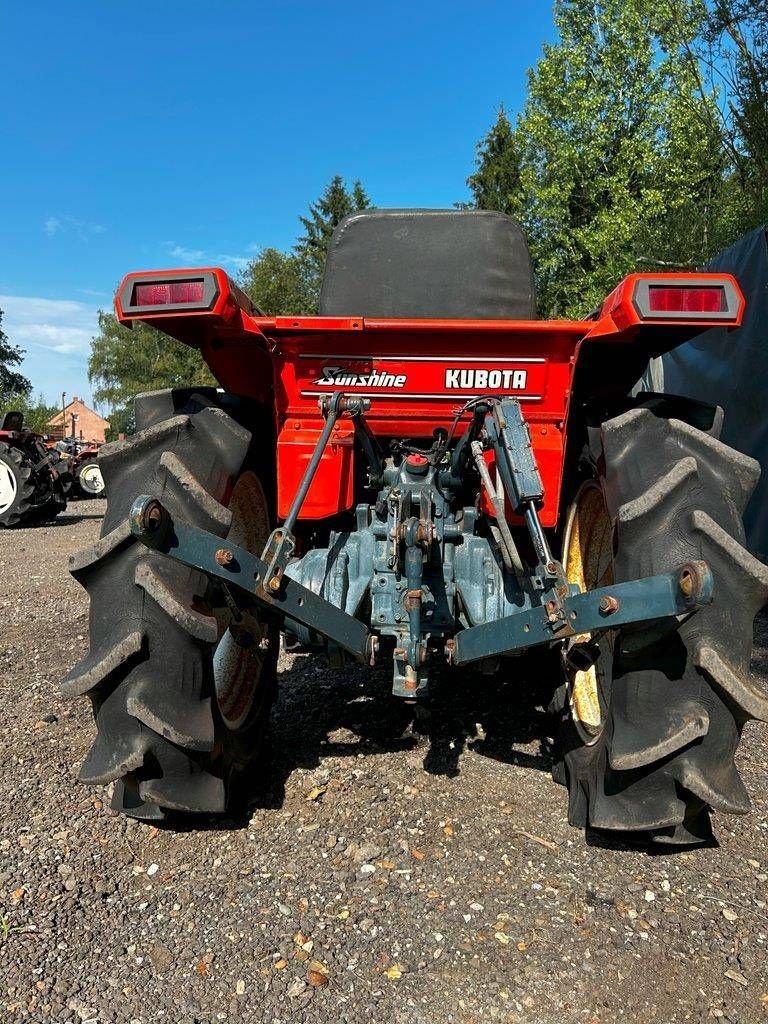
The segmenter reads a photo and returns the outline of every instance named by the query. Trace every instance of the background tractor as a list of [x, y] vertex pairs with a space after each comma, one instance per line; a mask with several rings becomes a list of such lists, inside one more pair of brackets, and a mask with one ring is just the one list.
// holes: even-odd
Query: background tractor
[[51, 519], [66, 508], [65, 489], [58, 469], [59, 457], [47, 449], [44, 436], [25, 428], [22, 412], [11, 411], [5, 415], [0, 432], [0, 527], [26, 525]]
[[61, 475], [68, 496], [92, 498], [105, 496], [104, 482], [97, 459], [99, 444], [80, 441], [73, 437], [56, 442], [55, 449], [59, 454]]
[[471, 665], [516, 676], [515, 655], [554, 650], [560, 667], [550, 695], [560, 737], [556, 777], [568, 788], [571, 823], [633, 833], [664, 843], [685, 844], [710, 840], [710, 810], [745, 813], [750, 801], [733, 760], [742, 728], [749, 718], [768, 719], [768, 698], [748, 679], [753, 617], [768, 595], [768, 570], [745, 550], [742, 515], [758, 476], [758, 464], [719, 441], [722, 417], [717, 407], [666, 395], [632, 394], [649, 361], [709, 326], [737, 327], [745, 305], [737, 282], [728, 274], [633, 274], [621, 281], [596, 312], [580, 321], [538, 321], [528, 247], [515, 221], [491, 212], [376, 210], [352, 215], [339, 225], [331, 242], [318, 316], [266, 317], [218, 268], [129, 274], [119, 288], [115, 308], [122, 324], [143, 321], [200, 350], [222, 387], [155, 392], [137, 397], [135, 435], [98, 452], [108, 498], [101, 540], [72, 560], [71, 569], [90, 594], [90, 652], [62, 682], [65, 695], [91, 697], [97, 737], [80, 773], [85, 783], [114, 783], [115, 807], [151, 821], [179, 812], [224, 812], [261, 748], [275, 687], [279, 632], [341, 666], [347, 659], [390, 666], [395, 698], [419, 703], [440, 671]]

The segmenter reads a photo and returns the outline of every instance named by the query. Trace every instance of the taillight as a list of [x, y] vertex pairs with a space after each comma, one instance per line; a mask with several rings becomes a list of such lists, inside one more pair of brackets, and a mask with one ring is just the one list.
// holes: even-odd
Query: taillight
[[722, 312], [725, 308], [725, 295], [723, 287], [680, 287], [658, 286], [650, 285], [649, 290], [649, 310], [653, 312], [702, 313]]
[[204, 280], [199, 280], [138, 284], [134, 285], [133, 305], [140, 306], [159, 306], [192, 303], [201, 304], [204, 300]]
[[117, 296], [120, 315], [127, 317], [204, 312], [211, 311], [220, 293], [220, 285], [215, 271], [203, 270], [199, 271], [163, 271], [152, 273], [128, 275], [121, 285]]
[[735, 323], [739, 321], [743, 299], [734, 280], [727, 275], [702, 274], [697, 276], [671, 275], [660, 275], [656, 278], [644, 275], [634, 275], [626, 281], [632, 284], [632, 297], [636, 313], [642, 321], [707, 321], [713, 323]]

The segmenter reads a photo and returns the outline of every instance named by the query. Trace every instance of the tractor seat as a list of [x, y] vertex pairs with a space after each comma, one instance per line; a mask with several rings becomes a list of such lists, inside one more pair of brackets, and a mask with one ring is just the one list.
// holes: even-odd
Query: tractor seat
[[532, 267], [528, 246], [518, 222], [501, 213], [492, 211], [373, 209], [349, 215], [338, 224], [330, 241], [319, 303], [319, 315], [394, 318], [493, 319], [529, 320], [535, 318], [535, 293]]

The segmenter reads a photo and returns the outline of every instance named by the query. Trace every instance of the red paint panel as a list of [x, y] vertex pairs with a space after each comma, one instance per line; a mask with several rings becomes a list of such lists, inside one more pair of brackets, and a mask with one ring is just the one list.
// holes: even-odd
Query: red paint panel
[[[282, 426], [278, 448], [278, 480], [280, 515], [284, 516], [299, 478], [294, 450], [283, 443], [292, 430], [316, 441], [323, 423], [317, 401], [337, 391], [369, 397], [371, 406], [366, 418], [377, 437], [429, 440], [438, 426], [448, 428], [468, 400], [485, 394], [517, 397], [532, 428], [532, 438], [546, 488], [546, 501], [541, 517], [545, 526], [556, 524], [562, 466], [563, 426], [570, 387], [573, 350], [578, 339], [571, 331], [558, 332], [551, 324], [549, 336], [527, 331], [518, 323], [513, 330], [478, 336], [478, 331], [415, 333], [413, 329], [372, 335], [366, 348], [375, 346], [376, 353], [361, 354], [361, 336], [338, 332], [281, 336], [274, 351], [278, 415]], [[314, 489], [313, 503], [302, 511], [302, 518], [330, 517], [353, 506], [352, 465], [330, 460], [324, 468], [324, 490]], [[301, 466], [305, 465], [314, 441], [304, 440], [308, 447]]]
[[[221, 384], [230, 391], [273, 404], [278, 435], [277, 462], [279, 512], [284, 517], [323, 425], [317, 399], [340, 390], [370, 398], [369, 425], [378, 438], [429, 439], [437, 427], [449, 427], [468, 399], [488, 394], [518, 397], [529, 426], [546, 493], [542, 522], [549, 527], [556, 522], [562, 471], [565, 424], [575, 362], [582, 342], [631, 344], [639, 332], [680, 329], [682, 341], [689, 328], [703, 329], [710, 321], [731, 327], [740, 324], [744, 302], [735, 280], [727, 275], [687, 274], [631, 274], [607, 297], [597, 318], [590, 321], [499, 321], [367, 319], [360, 317], [265, 317], [256, 315], [250, 299], [218, 267], [127, 275], [117, 292], [116, 311], [121, 323], [142, 319], [200, 350]], [[328, 448], [301, 515], [303, 519], [327, 518], [350, 508], [359, 497], [354, 492], [352, 435], [344, 435]], [[174, 285], [197, 274], [216, 282], [216, 296], [209, 309], [197, 311], [173, 309], [131, 313], [120, 301], [133, 284], [169, 283], [169, 299]], [[714, 301], [686, 299], [677, 310], [649, 309], [639, 299], [652, 289], [725, 290], [726, 309], [716, 310]]]
[[[352, 507], [354, 501], [353, 484], [353, 466], [354, 454], [352, 433], [339, 433], [335, 432], [323, 455], [303, 505], [300, 518], [306, 520], [318, 520], [337, 514]], [[282, 520], [286, 517], [317, 442], [319, 431], [297, 429], [289, 425], [280, 432], [277, 443], [278, 465], [278, 515]]]

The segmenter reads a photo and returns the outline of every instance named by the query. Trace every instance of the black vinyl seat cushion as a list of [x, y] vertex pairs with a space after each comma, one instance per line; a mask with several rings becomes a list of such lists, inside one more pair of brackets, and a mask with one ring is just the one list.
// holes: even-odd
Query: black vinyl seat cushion
[[372, 209], [346, 216], [335, 229], [329, 248], [319, 304], [319, 315], [395, 318], [497, 319], [535, 319], [535, 293], [532, 267], [528, 247], [519, 224], [507, 215], [491, 211]]

